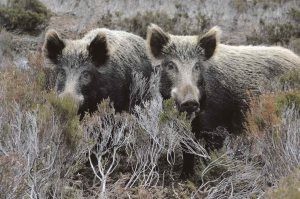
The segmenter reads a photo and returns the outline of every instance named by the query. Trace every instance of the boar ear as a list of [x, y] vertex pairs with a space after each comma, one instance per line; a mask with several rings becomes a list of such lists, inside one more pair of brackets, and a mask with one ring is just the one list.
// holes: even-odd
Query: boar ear
[[44, 48], [43, 46], [44, 55], [54, 63], [56, 63], [58, 58], [58, 56], [62, 54], [62, 51], [65, 47], [65, 42], [59, 37], [58, 33], [54, 30], [48, 30], [45, 37]]
[[107, 61], [109, 57], [108, 54], [108, 50], [107, 39], [106, 35], [102, 33], [98, 33], [94, 39], [91, 42], [87, 49], [92, 60], [96, 67], [98, 67], [102, 65]]
[[200, 36], [198, 44], [203, 50], [204, 48], [204, 55], [206, 59], [208, 59], [212, 57], [218, 44], [220, 39], [220, 35], [221, 31], [219, 27], [216, 26], [211, 29], [205, 34], [201, 37]]
[[170, 37], [168, 34], [169, 33], [166, 33], [158, 26], [154, 24], [152, 24], [148, 27], [147, 34], [147, 43], [148, 49], [151, 54], [154, 58], [159, 59], [161, 58], [163, 52], [163, 48], [169, 43]]

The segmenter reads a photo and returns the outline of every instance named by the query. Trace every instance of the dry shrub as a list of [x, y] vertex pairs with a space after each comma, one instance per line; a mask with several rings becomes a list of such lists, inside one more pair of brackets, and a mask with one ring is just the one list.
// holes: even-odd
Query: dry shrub
[[245, 123], [246, 131], [249, 136], [260, 136], [262, 137], [272, 129], [275, 131], [282, 125], [282, 115], [287, 108], [292, 108], [296, 110], [294, 111], [300, 110], [300, 70], [292, 70], [285, 74], [280, 77], [278, 82], [274, 82], [273, 88], [273, 92], [266, 91], [261, 95], [257, 97], [252, 97], [252, 98], [249, 104], [250, 109], [246, 114], [246, 125]]
[[300, 26], [296, 23], [290, 23], [292, 22], [284, 23], [278, 23], [266, 24], [262, 22], [258, 32], [256, 29], [251, 35], [246, 36], [247, 38], [247, 42], [251, 44], [259, 45], [263, 43], [264, 44], [277, 44], [285, 46], [289, 44], [293, 39], [294, 38], [299, 38], [300, 36]]
[[299, 191], [300, 183], [300, 170], [298, 169], [297, 169], [294, 171], [286, 177], [280, 180], [278, 187], [268, 190], [268, 192], [266, 194], [266, 198], [273, 199], [280, 199], [284, 198], [291, 199], [295, 199], [300, 198], [300, 189]]
[[[226, 139], [224, 148], [211, 155], [211, 161], [206, 168], [202, 169], [202, 184], [195, 193], [206, 193], [206, 198], [257, 198], [264, 197], [275, 198], [298, 197], [297, 192], [295, 188], [298, 184], [299, 180], [297, 177], [293, 178], [289, 177], [285, 185], [280, 184], [280, 179], [293, 174], [300, 164], [300, 120], [299, 91], [298, 87], [299, 71], [292, 71], [280, 78], [280, 83], [275, 83], [272, 92], [266, 92], [258, 97], [253, 97], [249, 105], [249, 110], [246, 116], [246, 135], [237, 137], [231, 136]], [[289, 190], [287, 187], [287, 182], [292, 185]], [[271, 193], [266, 194], [264, 193], [271, 188]], [[273, 187], [276, 190], [272, 191]]]
[[41, 60], [38, 55], [32, 55], [29, 65], [33, 68], [25, 69], [12, 67], [1, 68], [0, 73], [1, 94], [0, 101], [0, 170], [1, 198], [21, 198], [25, 197], [30, 198], [60, 198], [66, 196], [71, 191], [67, 188], [70, 183], [74, 183], [73, 178], [76, 171], [83, 166], [86, 160], [85, 151], [87, 147], [78, 136], [80, 132], [79, 120], [72, 101], [65, 99], [58, 99], [54, 93], [45, 91], [45, 74], [43, 69]]
[[[21, 197], [26, 189], [25, 182], [26, 178], [22, 175], [24, 172], [25, 164], [26, 162], [22, 158], [17, 155], [19, 154], [8, 154], [4, 155], [0, 155], [0, 173], [2, 174], [0, 177], [0, 197], [3, 198], [12, 198], [13, 196], [20, 197]], [[20, 175], [16, 175], [17, 172]]]
[[12, 34], [8, 32], [4, 29], [3, 28], [0, 32], [0, 68], [5, 67], [13, 65], [13, 38]]
[[[212, 159], [208, 166], [202, 170], [202, 178], [203, 183], [195, 193], [205, 193], [207, 198], [258, 198], [263, 197], [265, 193], [270, 187], [277, 186], [280, 179], [288, 175], [299, 167], [300, 159], [299, 153], [300, 149], [300, 116], [299, 111], [293, 107], [286, 107], [280, 115], [280, 123], [275, 126], [268, 125], [258, 128], [256, 123], [249, 128], [246, 136], [242, 137], [228, 137], [225, 143], [223, 150], [217, 152]], [[266, 117], [267, 121], [273, 121]]]
[[39, 85], [32, 81], [31, 77], [27, 70], [25, 70], [13, 67], [9, 67], [2, 70], [1, 71], [1, 84], [5, 90], [5, 96], [7, 101], [16, 101], [18, 104], [19, 102], [22, 107], [26, 107], [29, 108], [33, 106], [34, 106], [34, 102], [37, 101], [40, 96], [40, 95], [35, 92], [39, 90]]
[[54, 69], [49, 67], [45, 64], [45, 59], [43, 54], [42, 51], [37, 51], [39, 52], [36, 52], [29, 54], [28, 59], [28, 64], [30, 65], [31, 69], [31, 70], [34, 74], [32, 75], [36, 76], [37, 83], [41, 86], [43, 90], [45, 90], [50, 91], [54, 89], [56, 81], [56, 74]]
[[248, 6], [247, 2], [248, 3], [246, 0], [233, 0], [232, 3], [234, 8], [240, 13], [241, 13], [245, 12]]
[[[0, 129], [2, 140], [0, 144], [1, 165], [5, 163], [6, 158], [11, 159], [16, 155], [19, 161], [22, 161], [21, 169], [18, 169], [17, 164], [12, 165], [13, 172], [7, 172], [7, 170], [1, 170], [1, 176], [6, 175], [3, 184], [14, 182], [13, 186], [4, 187], [3, 194], [16, 198], [18, 194], [23, 197], [36, 198], [46, 198], [51, 196], [51, 198], [59, 198], [65, 194], [65, 188], [72, 179], [74, 172], [85, 162], [81, 159], [85, 158], [83, 142], [78, 141], [75, 149], [70, 149], [65, 141], [67, 135], [63, 134], [65, 126], [56, 115], [53, 108], [48, 104], [39, 105], [39, 108], [34, 108], [30, 110], [23, 110], [17, 103], [13, 103], [8, 106], [1, 106], [1, 122]], [[18, 189], [23, 189], [20, 194]], [[8, 128], [5, 124], [9, 124]]]
[[[196, 141], [190, 129], [190, 121], [176, 110], [172, 100], [163, 101], [159, 93], [159, 73], [155, 73], [148, 83], [136, 74], [132, 77], [135, 82], [132, 86], [132, 109], [130, 113], [116, 113], [112, 105], [106, 100], [101, 103], [94, 115], [87, 115], [80, 124], [77, 114], [77, 108], [69, 98], [59, 99], [51, 90], [47, 90], [47, 75], [40, 52], [29, 56], [29, 69], [22, 69], [11, 67], [2, 68], [0, 78], [1, 91], [0, 118], [0, 189], [2, 198], [17, 198], [21, 197], [34, 198], [136, 198], [140, 197], [151, 198], [249, 198], [262, 197], [269, 187], [277, 187], [280, 178], [287, 176], [299, 166], [300, 136], [299, 90], [296, 90], [298, 77], [290, 74], [280, 80], [288, 87], [281, 85], [276, 92], [266, 93], [251, 101], [246, 123], [247, 135], [239, 137], [228, 137], [222, 150], [213, 152], [209, 156], [200, 143]], [[179, 178], [182, 162], [182, 150], [194, 154], [202, 159], [200, 168], [196, 174], [193, 182], [180, 182]], [[135, 102], [144, 102], [134, 107]]]
[[36, 105], [45, 102], [45, 96], [47, 96], [47, 90], [50, 91], [54, 84], [54, 75], [52, 70], [44, 67], [42, 53], [38, 52], [29, 55], [29, 63], [30, 69], [26, 68], [20, 68], [13, 66], [8, 66], [1, 69], [0, 72], [1, 77], [0, 80], [0, 84], [1, 84], [5, 94], [5, 101], [11, 102], [14, 101], [19, 104], [22, 108], [26, 109], [30, 109], [36, 107]]
[[[40, 53], [30, 54], [29, 61], [30, 69], [24, 69], [9, 67], [1, 69], [0, 81], [3, 86], [0, 107], [0, 156], [1, 188], [2, 197], [52, 198], [71, 197], [75, 198], [112, 197], [116, 195], [124, 197], [137, 195], [162, 198], [180, 196], [188, 196], [192, 190], [196, 190], [196, 185], [186, 184], [178, 186], [176, 184], [181, 168], [173, 169], [174, 165], [181, 161], [182, 144], [187, 145], [183, 149], [202, 157], [207, 157], [206, 152], [199, 143], [195, 142], [189, 126], [190, 122], [174, 108], [174, 102], [170, 101], [166, 102], [164, 110], [162, 99], [158, 93], [157, 76], [150, 79], [150, 86], [137, 75], [134, 76], [136, 82], [131, 89], [134, 94], [141, 96], [132, 100], [143, 101], [151, 95], [153, 99], [146, 101], [139, 106], [132, 106], [132, 113], [117, 113], [107, 100], [102, 102], [94, 115], [87, 115], [81, 124], [77, 115], [77, 108], [71, 100], [65, 98], [60, 100], [53, 91], [47, 91], [46, 81], [47, 77]], [[97, 165], [86, 166], [92, 161], [90, 154], [96, 155]]]
[[250, 110], [247, 112], [246, 117], [247, 122], [246, 125], [246, 132], [252, 136], [260, 137], [264, 135], [266, 132], [264, 132], [265, 129], [274, 128], [279, 125], [281, 120], [277, 113], [276, 100], [276, 94], [269, 93], [271, 94], [265, 94], [258, 97], [255, 97], [251, 100], [250, 105]]
[[[157, 98], [144, 102], [142, 106], [134, 106], [133, 114], [123, 113], [115, 113], [115, 111], [108, 101], [104, 101], [99, 105], [98, 111], [91, 116], [86, 116], [83, 123], [83, 131], [85, 142], [93, 143], [95, 147], [89, 148], [89, 155], [93, 154], [96, 159], [97, 165], [92, 164], [93, 160], [90, 159], [91, 166], [95, 177], [94, 185], [89, 188], [89, 192], [93, 191], [98, 196], [111, 198], [116, 196], [122, 198], [129, 195], [132, 196], [140, 194], [145, 194], [162, 198], [169, 196], [175, 197], [175, 195], [189, 195], [189, 185], [185, 184], [176, 188], [172, 188], [179, 176], [179, 171], [173, 169], [174, 164], [181, 159], [181, 153], [182, 149], [181, 144], [185, 145], [184, 149], [200, 157], [207, 157], [206, 152], [199, 143], [194, 141], [194, 137], [189, 129], [190, 122], [186, 121], [185, 116], [179, 114], [171, 101], [165, 102], [165, 109], [163, 109], [161, 96], [157, 96]], [[165, 186], [169, 188], [158, 193], [156, 191]], [[145, 193], [143, 189], [152, 190], [152, 191]], [[95, 191], [95, 186], [99, 188]], [[187, 191], [179, 191], [180, 189]]]

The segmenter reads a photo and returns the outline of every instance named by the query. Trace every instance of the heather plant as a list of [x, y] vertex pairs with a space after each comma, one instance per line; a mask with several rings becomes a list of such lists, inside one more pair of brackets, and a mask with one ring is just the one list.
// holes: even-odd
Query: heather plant
[[[73, 104], [66, 99], [58, 99], [54, 93], [43, 90], [44, 83], [39, 78], [45, 76], [43, 70], [27, 70], [11, 67], [1, 69], [1, 80], [2, 90], [0, 98], [0, 107], [1, 111], [0, 120], [0, 137], [1, 135], [0, 148], [1, 198], [18, 198], [22, 197], [35, 198], [62, 198], [66, 193], [66, 186], [70, 181], [73, 174], [84, 161], [85, 155], [85, 150], [84, 143], [77, 139], [77, 135], [80, 131], [77, 115], [73, 112], [72, 105], [64, 106], [67, 104]], [[70, 148], [67, 140], [77, 140], [76, 145]], [[64, 109], [59, 109], [56, 107], [64, 107]], [[64, 132], [71, 132], [74, 134], [70, 134]]]
[[[27, 55], [27, 50], [34, 50], [38, 45], [39, 38], [18, 33], [38, 33], [47, 25], [50, 17], [50, 11], [37, 0], [9, 0], [7, 7], [0, 7], [0, 193], [0, 198], [299, 198], [300, 105], [300, 71], [291, 71], [274, 83], [272, 91], [262, 91], [262, 95], [251, 99], [244, 126], [245, 132], [240, 136], [230, 136], [225, 128], [219, 128], [214, 132], [205, 132], [209, 134], [225, 135], [226, 139], [223, 149], [207, 152], [202, 148], [205, 144], [202, 139], [196, 140], [190, 129], [190, 121], [185, 115], [177, 111], [172, 100], [163, 101], [158, 91], [159, 87], [158, 74], [154, 74], [149, 81], [137, 74], [133, 74], [134, 82], [131, 88], [130, 113], [117, 113], [109, 100], [104, 100], [94, 114], [87, 114], [81, 122], [78, 118], [76, 105], [68, 97], [61, 99], [53, 91], [56, 76], [55, 71], [44, 67], [44, 60], [40, 52], [30, 52], [26, 60], [26, 68], [19, 67], [15, 57]], [[146, 35], [146, 27], [151, 23], [159, 24], [167, 30], [179, 34], [198, 34], [213, 24], [218, 24], [230, 34], [225, 39], [227, 43], [275, 44], [288, 45], [297, 52], [299, 36], [299, 12], [296, 1], [280, 0], [256, 0], [247, 2], [239, 0], [231, 0], [219, 5], [214, 1], [179, 1], [173, 6], [169, 6], [169, 1], [160, 2], [163, 6], [155, 6], [149, 10], [153, 2], [135, 2], [134, 8], [122, 13], [122, 4], [118, 1], [61, 1], [40, 1], [58, 11], [51, 20], [50, 28], [63, 27], [62, 34], [80, 34], [95, 26], [126, 30], [142, 36]], [[182, 165], [182, 151], [197, 155], [196, 174], [187, 181], [182, 181], [179, 177]], [[104, 9], [109, 12], [97, 12]], [[133, 106], [142, 102], [141, 106]]]
[[[124, 185], [123, 189], [128, 190], [139, 188], [154, 188], [158, 186], [162, 186], [166, 181], [165, 176], [173, 176], [178, 179], [178, 175], [172, 169], [175, 163], [176, 156], [181, 154], [182, 147], [180, 146], [185, 145], [183, 149], [200, 157], [208, 158], [206, 151], [200, 144], [196, 142], [190, 130], [190, 123], [184, 116], [180, 116], [174, 106], [174, 102], [165, 102], [165, 109], [163, 109], [162, 97], [152, 89], [157, 90], [157, 86], [146, 86], [150, 90], [144, 90], [151, 95], [151, 100], [147, 100], [140, 106], [135, 106], [131, 114], [125, 113], [116, 113], [111, 104], [107, 101], [103, 101], [98, 107], [98, 111], [92, 115], [86, 115], [83, 124], [83, 129], [84, 139], [89, 143], [93, 143], [94, 147], [89, 148], [89, 157], [93, 154], [97, 160], [95, 166], [90, 158], [90, 163], [93, 172], [100, 184], [99, 196], [106, 197], [119, 191], [114, 189], [113, 184], [118, 182], [112, 179], [115, 175], [115, 171], [123, 171], [127, 173], [127, 181]], [[145, 82], [137, 78], [136, 86], [145, 87]], [[150, 81], [152, 85], [157, 85], [157, 78], [152, 77]], [[142, 89], [132, 88], [132, 92], [140, 92]], [[168, 170], [161, 170], [161, 166]], [[140, 96], [145, 96], [149, 97], [145, 93]], [[113, 182], [109, 184], [108, 181]]]
[[[117, 113], [107, 99], [100, 104], [96, 113], [91, 115], [87, 114], [81, 123], [77, 115], [77, 108], [70, 98], [58, 98], [54, 92], [47, 87], [47, 71], [43, 68], [39, 58], [40, 54], [32, 54], [30, 60], [30, 69], [23, 69], [11, 67], [1, 69], [1, 105], [0, 125], [1, 133], [0, 152], [1, 196], [8, 198], [25, 197], [33, 198], [92, 197], [112, 197], [113, 193], [119, 192], [114, 185], [119, 183], [116, 172], [125, 171], [126, 183], [122, 185], [122, 189], [127, 190], [133, 194], [134, 190], [148, 188], [156, 189], [166, 183], [172, 182], [179, 176], [173, 168], [181, 156], [182, 144], [187, 145], [183, 149], [202, 157], [208, 158], [207, 154], [200, 144], [195, 141], [190, 129], [190, 122], [174, 108], [174, 102], [170, 101], [163, 104], [162, 99], [157, 91], [158, 87], [157, 76], [153, 76], [150, 80], [150, 85], [138, 75], [134, 76], [137, 83], [132, 86], [132, 96], [140, 95], [139, 99], [135, 97], [131, 100], [146, 100], [141, 106], [132, 107], [131, 113]], [[92, 164], [92, 154], [96, 159], [96, 164]]]
[[[51, 70], [44, 67], [40, 52], [29, 55], [29, 68], [3, 67], [0, 71], [0, 198], [132, 198], [136, 197], [173, 198], [220, 198], [297, 197], [300, 142], [299, 82], [299, 71], [293, 71], [281, 77], [271, 92], [264, 91], [259, 97], [253, 97], [249, 105], [250, 109], [246, 115], [245, 134], [237, 137], [229, 135], [225, 129], [219, 128], [214, 133], [227, 135], [223, 148], [209, 153], [203, 148], [203, 140], [197, 141], [191, 131], [190, 121], [184, 113], [178, 113], [173, 100], [163, 101], [159, 93], [159, 71], [155, 72], [149, 80], [144, 79], [138, 74], [133, 75], [134, 82], [131, 88], [131, 105], [138, 101], [143, 103], [138, 106], [131, 106], [130, 112], [117, 113], [108, 99], [101, 102], [96, 112], [92, 114], [87, 113], [81, 122], [78, 117], [76, 106], [70, 98], [58, 98], [52, 89], [55, 76]], [[197, 155], [197, 167], [195, 175], [190, 181], [180, 181], [179, 177], [182, 164], [182, 151]]]

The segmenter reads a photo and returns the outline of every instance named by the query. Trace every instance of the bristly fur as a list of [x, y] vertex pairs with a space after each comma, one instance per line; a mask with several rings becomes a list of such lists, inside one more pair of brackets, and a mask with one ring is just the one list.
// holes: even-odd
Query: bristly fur
[[[47, 60], [51, 59], [48, 52], [52, 50], [56, 56], [56, 62], [51, 61], [50, 63], [58, 71], [58, 75], [56, 88], [60, 96], [71, 95], [80, 106], [79, 113], [83, 116], [86, 111], [92, 112], [96, 110], [98, 104], [104, 99], [109, 97], [115, 107], [116, 111], [128, 110], [129, 106], [129, 100], [131, 80], [133, 72], [141, 73], [144, 78], [149, 78], [152, 71], [152, 67], [146, 53], [146, 43], [142, 38], [133, 34], [122, 31], [116, 31], [103, 28], [98, 28], [87, 33], [82, 39], [74, 40], [63, 39], [54, 35], [58, 35], [55, 31], [51, 30], [46, 35], [44, 47], [44, 53]], [[49, 41], [53, 41], [55, 37], [54, 44], [64, 44], [63, 49], [61, 46], [53, 45], [60, 48], [49, 48]]]
[[[187, 85], [198, 87], [201, 112], [192, 122], [192, 127], [196, 137], [205, 139], [209, 148], [218, 148], [222, 146], [223, 138], [217, 135], [213, 136], [204, 132], [214, 131], [219, 126], [225, 127], [230, 133], [241, 133], [244, 119], [244, 114], [248, 107], [249, 94], [259, 94], [261, 88], [267, 89], [270, 82], [274, 81], [282, 74], [293, 69], [300, 69], [300, 58], [290, 50], [281, 47], [249, 46], [235, 46], [225, 45], [220, 43], [220, 36], [221, 30], [217, 27], [212, 28], [211, 30], [204, 34], [193, 36], [179, 36], [166, 33], [159, 27], [155, 25], [151, 25], [148, 29], [147, 40], [147, 51], [154, 64], [162, 67], [161, 78], [161, 86], [160, 90], [164, 98], [169, 98], [173, 96], [185, 95], [181, 93], [176, 93], [176, 95], [171, 95], [172, 91], [178, 92], [180, 87]], [[156, 45], [151, 45], [150, 40], [154, 33], [159, 33], [158, 35], [168, 36], [168, 43], [161, 48], [160, 47], [162, 56], [158, 58], [152, 53]], [[190, 174], [193, 172], [193, 157], [184, 153], [184, 158], [183, 173]], [[164, 63], [169, 63], [170, 61], [177, 67], [176, 72], [170, 71]], [[196, 64], [201, 70], [195, 71]]]

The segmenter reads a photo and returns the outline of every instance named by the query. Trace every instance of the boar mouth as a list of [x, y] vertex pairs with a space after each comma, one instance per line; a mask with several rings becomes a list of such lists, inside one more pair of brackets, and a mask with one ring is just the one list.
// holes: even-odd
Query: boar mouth
[[[177, 110], [182, 113], [185, 112], [186, 112], [187, 116], [188, 119], [192, 119], [196, 117], [200, 112], [200, 105], [199, 103], [195, 101], [186, 103], [181, 103], [176, 100], [176, 102], [175, 102]], [[190, 105], [187, 105], [188, 104]]]

